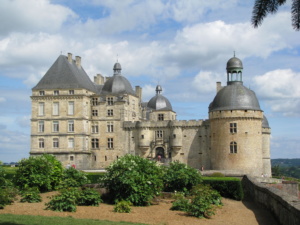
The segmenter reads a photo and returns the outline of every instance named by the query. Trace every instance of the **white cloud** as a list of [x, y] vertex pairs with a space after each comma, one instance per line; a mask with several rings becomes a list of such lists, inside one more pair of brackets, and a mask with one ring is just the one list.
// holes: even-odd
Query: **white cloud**
[[71, 17], [75, 17], [75, 14], [69, 9], [61, 5], [57, 5], [51, 4], [49, 0], [32, 0], [20, 1], [2, 0], [0, 10], [0, 18], [1, 22], [0, 27], [0, 34], [6, 34], [18, 31], [25, 32], [46, 31], [51, 32], [59, 30], [64, 22]]
[[299, 113], [300, 105], [300, 91], [299, 87], [300, 79], [300, 73], [295, 72], [290, 69], [277, 69], [279, 70], [274, 70], [266, 73], [260, 76], [254, 76], [253, 80], [256, 86], [256, 91], [261, 98], [266, 100], [269, 105], [274, 112], [280, 112], [287, 116], [300, 116], [300, 111]]
[[6, 102], [6, 98], [4, 97], [0, 97], [0, 103]]
[[200, 71], [194, 78], [192, 85], [197, 92], [202, 94], [215, 92], [216, 88], [216, 82], [221, 80], [222, 78], [220, 74], [214, 73], [210, 71]]

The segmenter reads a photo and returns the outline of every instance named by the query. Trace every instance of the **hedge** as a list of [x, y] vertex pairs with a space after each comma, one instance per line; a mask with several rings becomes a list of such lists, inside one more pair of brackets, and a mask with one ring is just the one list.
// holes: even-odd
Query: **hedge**
[[233, 178], [223, 177], [219, 178], [209, 177], [203, 177], [203, 183], [205, 184], [209, 184], [212, 188], [216, 190], [220, 193], [222, 197], [225, 197], [230, 198], [236, 200], [242, 200], [244, 196], [241, 180], [237, 178]]

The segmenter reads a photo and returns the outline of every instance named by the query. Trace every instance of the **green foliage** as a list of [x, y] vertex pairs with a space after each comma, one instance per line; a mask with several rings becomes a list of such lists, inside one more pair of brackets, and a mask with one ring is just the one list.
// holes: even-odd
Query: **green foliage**
[[223, 174], [219, 172], [216, 172], [212, 174], [211, 173], [210, 177], [225, 177], [224, 174]]
[[65, 169], [63, 172], [62, 187], [79, 187], [85, 184], [89, 183], [89, 181], [85, 173], [79, 170], [77, 170], [72, 167], [68, 168], [70, 169]]
[[191, 196], [200, 196], [211, 204], [219, 206], [222, 205], [221, 199], [222, 199], [221, 195], [220, 194], [217, 190], [215, 190], [208, 185], [203, 184], [199, 184], [199, 185], [193, 187], [190, 193]]
[[60, 162], [54, 156], [45, 154], [44, 155], [35, 157], [29, 157], [28, 159], [24, 159], [19, 162], [19, 167], [16, 173], [14, 181], [18, 187], [22, 189], [26, 189], [32, 187], [36, 187], [42, 192], [53, 190], [57, 188], [60, 184], [62, 179], [63, 172], [63, 168]]
[[172, 204], [172, 208], [171, 206], [170, 210], [187, 211], [188, 211], [190, 203], [189, 199], [185, 198], [185, 195], [182, 193], [175, 193], [175, 195], [173, 196], [175, 199], [175, 200]]
[[18, 190], [15, 188], [11, 186], [8, 186], [0, 188], [0, 209], [2, 209], [6, 206], [4, 205], [9, 205], [14, 202], [15, 199], [16, 201], [16, 197], [18, 193]]
[[60, 194], [50, 197], [51, 200], [47, 203], [45, 204], [47, 210], [60, 211], [60, 212], [65, 211], [72, 212], [76, 212], [76, 202], [80, 194], [79, 190], [76, 188], [69, 188], [71, 189], [62, 190]]
[[131, 211], [131, 207], [132, 203], [127, 201], [122, 200], [122, 201], [117, 202], [114, 208], [114, 212], [125, 213], [130, 213]]
[[91, 184], [95, 184], [100, 182], [103, 176], [104, 178], [105, 174], [106, 173], [100, 172], [102, 173], [87, 173], [86, 175]]
[[129, 155], [125, 155], [125, 156], [115, 161], [107, 168], [107, 172], [101, 181], [108, 190], [112, 201], [116, 201], [115, 202], [123, 200], [131, 202], [134, 205], [149, 205], [152, 198], [160, 193], [162, 189], [163, 185], [162, 177], [163, 175], [163, 169], [154, 162], [147, 159], [142, 158], [138, 156]]
[[236, 200], [242, 200], [244, 196], [241, 180], [234, 178], [223, 178], [225, 179], [220, 178], [219, 179], [211, 178], [213, 179], [207, 178], [203, 180], [203, 183], [208, 184], [214, 189], [218, 191], [221, 195], [221, 196], [229, 198]]
[[98, 192], [93, 189], [87, 188], [88, 189], [83, 189], [80, 193], [76, 201], [77, 205], [82, 206], [98, 206], [102, 201], [101, 196]]
[[195, 169], [183, 163], [178, 162], [180, 161], [176, 161], [171, 163], [170, 163], [169, 167], [166, 169], [164, 177], [164, 186], [165, 184], [164, 190], [168, 192], [175, 192], [173, 191], [185, 192], [189, 191], [193, 186], [198, 184], [202, 182], [201, 174]]
[[20, 201], [23, 202], [27, 202], [31, 203], [40, 202], [42, 201], [42, 199], [39, 193], [39, 189], [38, 191], [37, 187], [32, 187], [34, 188], [30, 188], [26, 190], [22, 191], [21, 196], [22, 197]]

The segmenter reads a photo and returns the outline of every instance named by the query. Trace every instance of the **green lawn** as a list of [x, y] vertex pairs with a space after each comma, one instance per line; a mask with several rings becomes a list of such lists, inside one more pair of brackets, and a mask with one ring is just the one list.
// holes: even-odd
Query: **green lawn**
[[71, 217], [48, 217], [40, 216], [20, 215], [4, 214], [0, 214], [0, 225], [4, 224], [9, 225], [145, 225], [140, 223], [120, 222], [115, 222], [103, 220], [80, 219], [75, 219]]

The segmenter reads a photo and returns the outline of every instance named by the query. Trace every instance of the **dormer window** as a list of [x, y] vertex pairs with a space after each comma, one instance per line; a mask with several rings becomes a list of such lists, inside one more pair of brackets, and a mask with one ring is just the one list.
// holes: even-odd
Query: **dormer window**
[[114, 104], [113, 97], [107, 97], [107, 105], [113, 105]]
[[58, 90], [54, 90], [54, 95], [59, 95], [59, 91]]
[[46, 95], [45, 94], [45, 92], [43, 91], [39, 91], [39, 95], [42, 96]]
[[75, 91], [74, 93], [74, 90], [69, 90], [69, 95], [74, 95]]
[[158, 114], [158, 119], [159, 121], [163, 121], [164, 119], [164, 114]]

